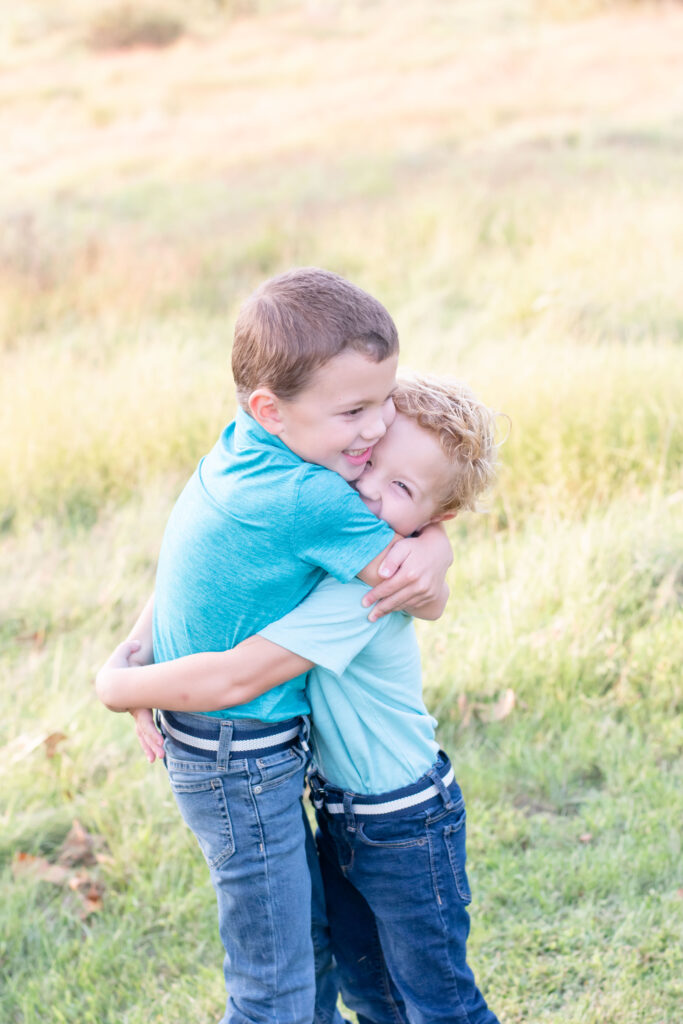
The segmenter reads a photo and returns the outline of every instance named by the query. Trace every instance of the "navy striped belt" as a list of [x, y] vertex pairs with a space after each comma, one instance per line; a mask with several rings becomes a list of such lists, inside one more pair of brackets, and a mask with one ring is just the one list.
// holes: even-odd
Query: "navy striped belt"
[[[256, 757], [277, 752], [289, 748], [295, 744], [301, 732], [301, 718], [295, 718], [267, 726], [238, 728], [234, 730], [230, 744], [230, 755], [240, 754], [245, 757]], [[159, 710], [158, 715], [163, 733], [173, 739], [174, 743], [186, 749], [218, 753], [221, 719], [213, 719], [216, 724], [212, 729], [178, 720], [172, 712]], [[233, 720], [233, 725], [240, 720]]]
[[[425, 775], [415, 783], [399, 789], [378, 795], [353, 794], [353, 799], [349, 808], [353, 814], [363, 818], [382, 817], [401, 814], [411, 810], [420, 810], [432, 804], [442, 802], [442, 793], [429, 775]], [[329, 815], [345, 815], [343, 791], [334, 788], [315, 772], [311, 777], [310, 781], [314, 805], [320, 810], [323, 806]], [[447, 758], [445, 763], [438, 768], [438, 773], [444, 787], [448, 789], [455, 781], [454, 770]]]

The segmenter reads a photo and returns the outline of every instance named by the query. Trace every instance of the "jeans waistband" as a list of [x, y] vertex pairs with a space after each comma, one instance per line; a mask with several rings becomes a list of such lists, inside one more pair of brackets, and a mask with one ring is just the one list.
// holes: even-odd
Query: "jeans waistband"
[[[302, 719], [298, 717], [284, 721], [255, 727], [252, 722], [244, 728], [239, 728], [239, 719], [230, 721], [234, 731], [230, 747], [231, 755], [241, 754], [245, 757], [256, 757], [277, 752], [293, 746], [302, 735]], [[189, 724], [185, 721], [179, 721], [171, 711], [158, 711], [158, 718], [164, 733], [173, 739], [176, 744], [187, 749], [215, 752], [219, 750], [221, 724], [222, 719], [207, 720], [207, 724]]]
[[439, 761], [430, 771], [413, 784], [380, 795], [349, 794], [331, 785], [317, 772], [312, 772], [308, 779], [314, 806], [318, 809], [324, 808], [328, 814], [343, 816], [353, 815], [368, 820], [403, 814], [407, 811], [422, 810], [429, 806], [445, 802], [449, 788], [455, 784], [454, 770], [446, 754], [440, 752]]

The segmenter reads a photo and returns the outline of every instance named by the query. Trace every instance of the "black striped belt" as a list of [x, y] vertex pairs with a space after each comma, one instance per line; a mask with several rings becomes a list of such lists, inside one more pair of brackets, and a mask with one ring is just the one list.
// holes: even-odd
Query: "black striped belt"
[[[245, 757], [256, 757], [277, 752], [288, 748], [295, 744], [301, 732], [301, 718], [295, 718], [267, 726], [239, 728], [239, 720], [232, 721], [234, 729], [230, 745], [230, 755], [241, 754]], [[171, 711], [159, 711], [158, 716], [163, 732], [171, 738], [178, 745], [187, 749], [218, 753], [221, 719], [212, 719], [217, 724], [211, 728], [179, 721]]]

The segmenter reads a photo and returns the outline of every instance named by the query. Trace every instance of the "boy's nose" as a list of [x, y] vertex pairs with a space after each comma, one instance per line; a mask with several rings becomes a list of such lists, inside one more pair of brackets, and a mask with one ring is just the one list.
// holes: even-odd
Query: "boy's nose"
[[356, 481], [355, 486], [364, 503], [372, 513], [379, 516], [381, 508], [381, 503], [378, 489], [362, 476]]
[[355, 485], [362, 498], [367, 501], [379, 501], [380, 495], [380, 488], [374, 472], [371, 463], [367, 463], [361, 475], [356, 481]]
[[379, 414], [366, 423], [361, 430], [361, 435], [364, 439], [371, 440], [374, 442], [379, 440], [386, 433], [387, 425], [381, 413]]

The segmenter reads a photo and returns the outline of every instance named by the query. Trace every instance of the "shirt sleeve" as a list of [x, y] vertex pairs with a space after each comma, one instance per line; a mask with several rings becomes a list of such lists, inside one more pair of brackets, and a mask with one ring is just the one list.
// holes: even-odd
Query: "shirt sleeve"
[[319, 467], [310, 467], [301, 480], [297, 497], [293, 533], [293, 553], [297, 558], [321, 568], [342, 582], [348, 582], [388, 546], [394, 535], [393, 530], [369, 511], [353, 488], [336, 473]]
[[328, 576], [294, 609], [282, 618], [260, 630], [259, 635], [300, 656], [338, 675], [342, 674], [349, 664], [389, 619], [389, 615], [373, 623], [368, 620], [368, 609], [361, 606], [362, 596], [369, 588], [358, 579], [344, 585]]

